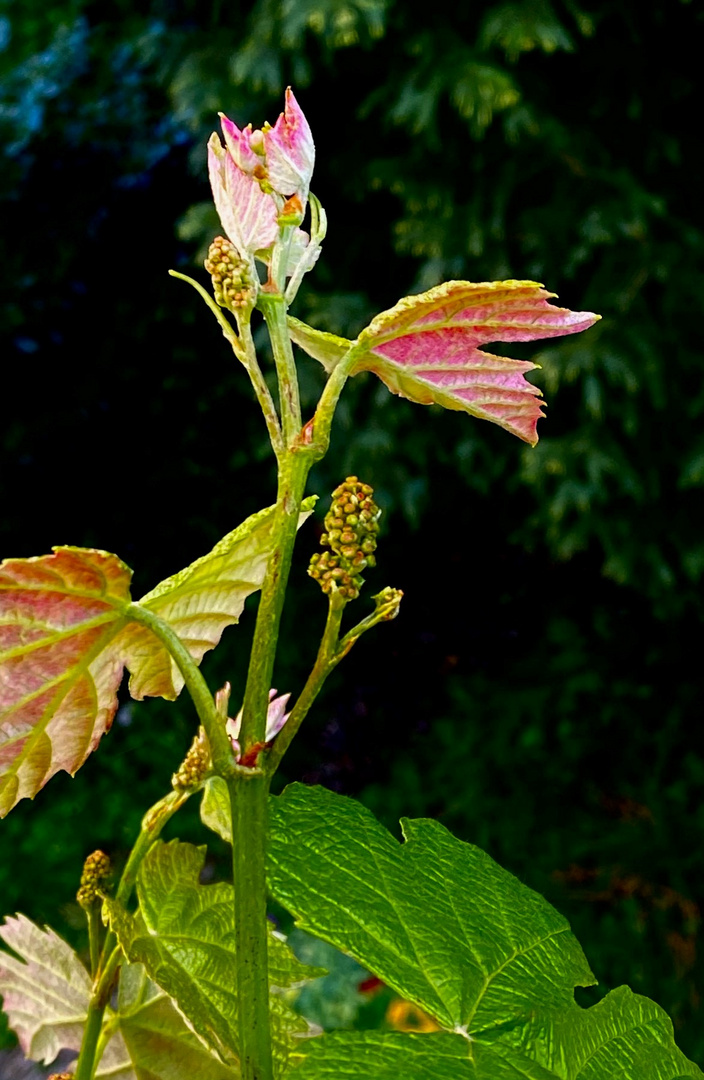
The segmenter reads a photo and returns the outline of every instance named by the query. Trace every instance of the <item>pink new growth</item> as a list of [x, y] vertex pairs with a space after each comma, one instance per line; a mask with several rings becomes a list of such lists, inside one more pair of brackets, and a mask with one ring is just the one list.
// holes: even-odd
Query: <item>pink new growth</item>
[[529, 341], [577, 333], [591, 326], [600, 317], [590, 312], [573, 312], [548, 303], [554, 295], [535, 282], [511, 280], [485, 283], [449, 282], [425, 293], [404, 298], [395, 307], [378, 315], [359, 336], [360, 357], [352, 371], [371, 370], [377, 374], [393, 392], [422, 404], [437, 403], [448, 409], [462, 410], [496, 423], [533, 446], [537, 441], [537, 421], [543, 416], [540, 390], [525, 380], [524, 373], [536, 367], [534, 363], [493, 355], [480, 347], [493, 342]]
[[[291, 714], [284, 712], [290, 697], [290, 693], [278, 696], [276, 688], [269, 691], [269, 703], [267, 715], [265, 742], [270, 743], [281, 730]], [[239, 762], [241, 749], [238, 740], [241, 727], [243, 713], [241, 708], [237, 715], [234, 719], [228, 718], [226, 725], [226, 730], [230, 738]]]
[[232, 156], [222, 147], [218, 135], [214, 132], [208, 144], [208, 161], [210, 180], [217, 211], [226, 234], [243, 258], [269, 247], [278, 237], [278, 208], [273, 197], [263, 191], [257, 180], [238, 168]]
[[261, 130], [252, 130], [251, 123], [242, 130], [224, 114], [220, 114], [225, 144], [224, 148], [216, 132], [211, 136], [208, 146], [209, 172], [214, 199], [224, 230], [243, 258], [269, 247], [278, 237], [279, 218], [288, 199], [296, 195], [301, 216], [305, 210], [315, 158], [315, 150], [309, 124], [289, 87], [285, 97], [285, 108], [273, 127], [266, 123]]
[[285, 109], [272, 129], [265, 126], [263, 133], [269, 182], [276, 191], [288, 197], [298, 195], [304, 208], [306, 202], [315, 160], [315, 150], [310, 127], [289, 86], [285, 96]]

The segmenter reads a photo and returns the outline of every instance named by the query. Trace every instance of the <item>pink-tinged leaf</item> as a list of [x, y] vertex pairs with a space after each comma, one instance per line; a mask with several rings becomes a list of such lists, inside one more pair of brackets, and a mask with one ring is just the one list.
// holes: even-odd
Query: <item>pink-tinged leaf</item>
[[[60, 547], [53, 554], [29, 559], [9, 559], [0, 564], [0, 818], [24, 797], [32, 798], [55, 773], [63, 769], [73, 775], [109, 729], [117, 707], [117, 692], [125, 667], [131, 673], [130, 690], [133, 697], [160, 696], [174, 700], [184, 684], [181, 674], [163, 643], [139, 621], [129, 593], [131, 570], [115, 556], [91, 549]], [[171, 626], [196, 661], [217, 644], [224, 629], [238, 621], [247, 597], [261, 586], [274, 543], [274, 507], [254, 515], [220, 541], [212, 551], [144, 596], [138, 605]], [[309, 516], [315, 499], [305, 501], [299, 524]]]
[[[23, 916], [9, 917], [0, 929], [0, 937], [16, 956], [0, 951], [0, 996], [11, 1027], [16, 1033], [25, 1057], [47, 1064], [53, 1062], [61, 1050], [79, 1051], [90, 1004], [91, 978], [73, 950], [50, 929], [41, 929]], [[103, 1032], [109, 1029], [112, 1033], [102, 1054], [95, 1080], [194, 1080], [237, 1080], [240, 1071], [223, 1065], [192, 1032], [170, 998], [146, 976], [142, 965], [123, 962], [120, 969], [116, 1011], [109, 1005], [105, 1011]]]
[[8, 917], [0, 932], [0, 937], [22, 960], [0, 952], [0, 992], [10, 1025], [16, 1033], [25, 1057], [49, 1064], [62, 1049], [79, 1050], [90, 999], [91, 981], [87, 971], [71, 948], [51, 930], [42, 930], [25, 917]]
[[275, 191], [286, 197], [297, 193], [304, 203], [307, 197], [315, 160], [315, 149], [310, 127], [289, 86], [285, 96], [285, 108], [273, 127], [263, 129], [268, 179]]
[[237, 167], [246, 173], [252, 174], [258, 165], [262, 165], [262, 158], [251, 149], [252, 124], [247, 125], [244, 129], [240, 130], [237, 125], [220, 112], [221, 125], [227, 148]]
[[5, 815], [22, 797], [33, 797], [43, 784], [60, 769], [74, 774], [110, 726], [117, 706], [116, 694], [122, 677], [123, 659], [113, 644], [125, 620], [123, 613], [128, 604], [131, 572], [116, 556], [93, 550], [56, 548], [53, 555], [24, 560], [12, 559], [0, 563], [0, 817]]
[[223, 148], [217, 135], [213, 133], [208, 144], [208, 166], [214, 200], [224, 231], [243, 257], [270, 246], [278, 236], [278, 211], [273, 197], [263, 191], [256, 179], [239, 169], [228, 152]]
[[[543, 416], [539, 389], [527, 382], [523, 375], [537, 365], [484, 352], [481, 346], [496, 342], [529, 341], [575, 333], [588, 328], [601, 317], [590, 312], [573, 312], [548, 303], [554, 295], [535, 282], [510, 280], [490, 283], [449, 282], [418, 295], [404, 298], [393, 308], [378, 315], [360, 335], [354, 346], [355, 360], [351, 373], [367, 370], [375, 372], [392, 392], [424, 405], [434, 403], [494, 422], [533, 446], [537, 441], [537, 420]], [[293, 337], [306, 349], [303, 333]]]
[[[265, 733], [265, 741], [268, 743], [272, 741], [284, 726], [290, 715], [286, 711], [286, 707], [290, 698], [290, 693], [277, 696], [277, 689], [271, 689], [269, 693], [269, 701]], [[238, 741], [244, 710], [240, 709], [235, 718], [228, 718], [226, 722], [226, 729], [239, 760], [240, 746]], [[219, 690], [215, 700], [217, 705], [218, 696], [224, 692]], [[229, 683], [227, 692], [229, 697]]]

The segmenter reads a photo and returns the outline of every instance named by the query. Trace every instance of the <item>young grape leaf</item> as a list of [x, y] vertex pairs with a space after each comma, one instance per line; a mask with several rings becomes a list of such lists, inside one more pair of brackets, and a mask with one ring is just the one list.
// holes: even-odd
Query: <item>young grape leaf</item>
[[[121, 969], [118, 996], [118, 1013], [119, 1033], [130, 1072], [124, 1074], [124, 1080], [232, 1080], [238, 1080], [239, 1070], [224, 1065], [206, 1047], [188, 1026], [170, 998], [148, 978], [142, 965], [125, 963]], [[115, 1054], [111, 1060], [109, 1053], [118, 1041], [113, 1037], [101, 1061], [96, 1077], [112, 1077], [116, 1075], [123, 1080], [122, 1074], [116, 1073]]]
[[232, 843], [232, 831], [230, 798], [226, 782], [221, 777], [213, 776], [208, 779], [203, 786], [203, 796], [201, 802], [200, 815], [203, 823], [228, 843]]
[[50, 929], [42, 930], [23, 915], [7, 918], [0, 930], [0, 937], [20, 959], [0, 951], [0, 993], [4, 1000], [3, 1007], [8, 1016], [10, 1027], [15, 1031], [25, 1057], [49, 1064], [62, 1049], [79, 1050], [91, 991], [91, 980], [89, 974], [72, 949]]
[[352, 344], [297, 322], [289, 327], [293, 340], [330, 370], [350, 348], [350, 375], [366, 370], [376, 373], [391, 391], [420, 404], [437, 404], [494, 422], [533, 446], [537, 441], [537, 420], [543, 416], [539, 389], [526, 381], [523, 374], [537, 366], [533, 363], [506, 358], [483, 351], [482, 346], [496, 342], [528, 341], [577, 333], [594, 324], [601, 316], [555, 307], [548, 302], [554, 295], [533, 281], [506, 281], [477, 283], [451, 281], [414, 296], [405, 297], [396, 306], [377, 315]]
[[[29, 559], [8, 559], [0, 563], [0, 818], [22, 798], [31, 797], [60, 769], [74, 774], [110, 727], [117, 705], [116, 695], [125, 666], [131, 673], [130, 692], [137, 700], [149, 695], [175, 699], [184, 682], [169, 652], [152, 631], [137, 621], [130, 594], [131, 571], [117, 556], [93, 549], [56, 547], [53, 554]], [[254, 515], [218, 543], [212, 551], [144, 596], [138, 606], [172, 626], [197, 663], [217, 643], [225, 627], [238, 621], [246, 598], [260, 587], [273, 546], [273, 507]], [[309, 516], [315, 499], [305, 501], [300, 521]]]
[[275, 897], [296, 916], [299, 926], [346, 951], [405, 998], [423, 1008], [459, 1041], [451, 1052], [481, 1043], [512, 1065], [525, 1057], [560, 1080], [611, 1080], [615, 1074], [631, 1080], [677, 1080], [704, 1075], [675, 1047], [670, 1019], [656, 1004], [621, 987], [588, 1011], [574, 1001], [574, 987], [593, 985], [594, 978], [566, 920], [545, 900], [472, 845], [457, 840], [440, 824], [430, 820], [402, 821], [405, 842], [401, 845], [361, 804], [323, 789], [294, 784], [271, 802], [270, 886]]
[[[144, 965], [150, 977], [172, 997], [197, 1032], [229, 1065], [236, 1066], [238, 1060], [236, 987], [234, 983], [234, 906], [232, 886], [225, 883], [203, 886], [198, 883], [205, 856], [205, 849], [176, 841], [155, 844], [141, 866], [138, 882], [139, 909], [134, 917], [111, 900], [106, 902], [109, 918], [128, 959]], [[297, 1036], [308, 1033], [307, 1023], [289, 1007], [286, 990], [322, 973], [299, 962], [282, 939], [272, 930], [269, 941], [269, 978], [272, 985], [271, 1008], [273, 1053], [277, 1076], [284, 1071]]]
[[[16, 1033], [25, 1056], [47, 1064], [53, 1061], [62, 1049], [79, 1051], [87, 1015], [91, 990], [91, 978], [73, 950], [51, 930], [43, 930], [21, 915], [7, 920], [0, 930], [0, 936], [21, 959], [0, 952], [0, 990], [10, 1025]], [[184, 1080], [237, 1080], [239, 1073], [223, 1065], [191, 1031], [172, 1002], [162, 990], [149, 981], [140, 965], [124, 964], [120, 971], [117, 1012], [107, 1008], [105, 1022], [113, 1032], [100, 1061], [96, 1077], [109, 1077], [114, 1080]]]

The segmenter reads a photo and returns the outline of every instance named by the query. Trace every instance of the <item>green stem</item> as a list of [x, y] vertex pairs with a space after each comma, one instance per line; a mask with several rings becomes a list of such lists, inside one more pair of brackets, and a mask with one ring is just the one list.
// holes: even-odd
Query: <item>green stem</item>
[[346, 602], [336, 592], [330, 595], [327, 620], [314, 666], [298, 699], [285, 725], [276, 738], [267, 758], [266, 770], [271, 777], [279, 765], [328, 676], [342, 657], [337, 651], [340, 626]]
[[265, 769], [267, 775], [271, 778], [279, 765], [328, 676], [348, 653], [362, 634], [379, 623], [395, 618], [403, 595], [400, 590], [386, 588], [374, 597], [375, 610], [357, 624], [340, 639], [339, 632], [343, 612], [347, 602], [334, 592], [330, 595], [327, 621], [313, 669], [283, 729], [276, 738], [267, 758]]
[[[100, 1036], [105, 1009], [109, 1000], [115, 975], [122, 960], [122, 953], [113, 930], [109, 930], [105, 938], [96, 971], [93, 972], [94, 982], [75, 1075], [76, 1080], [92, 1080], [106, 1043]], [[186, 790], [171, 791], [149, 809], [142, 820], [140, 831], [124, 869], [116, 893], [116, 900], [124, 905], [128, 901], [135, 883], [139, 866], [165, 825], [190, 796], [191, 792]]]
[[258, 299], [258, 306], [263, 313], [268, 327], [278, 379], [283, 435], [285, 446], [291, 448], [297, 440], [301, 426], [301, 413], [297, 373], [286, 318], [287, 307], [284, 296], [277, 293], [261, 292]]
[[[297, 377], [286, 320], [286, 305], [282, 295], [261, 293], [259, 302], [268, 326], [278, 375], [283, 432], [286, 451], [279, 459], [279, 474], [273, 549], [262, 588], [252, 644], [239, 738], [243, 759], [265, 742], [269, 696], [281, 616], [306, 481], [312, 462], [312, 453], [298, 443], [301, 422]], [[273, 1073], [269, 1008], [268, 937], [266, 914], [266, 854], [268, 839], [267, 816], [268, 779], [259, 769], [239, 769], [227, 778], [232, 811], [232, 842], [235, 901], [235, 960], [239, 1015], [239, 1042], [242, 1080], [272, 1080]]]
[[82, 1043], [75, 1073], [75, 1080], [92, 1080], [97, 1062], [97, 1057], [96, 1053], [102, 1027], [103, 1016], [106, 1003], [101, 1006], [93, 995], [89, 1003], [87, 1018], [83, 1033]]
[[254, 745], [265, 742], [267, 711], [280, 621], [306, 481], [311, 464], [310, 457], [303, 453], [289, 452], [280, 472], [276, 514], [274, 546], [262, 587], [250, 657], [247, 681], [242, 710], [242, 720], [239, 739], [244, 758]]
[[[193, 792], [189, 790], [179, 789], [169, 793], [151, 807], [143, 817], [139, 834], [133, 846], [122, 874], [116, 893], [116, 901], [124, 906], [128, 902], [135, 884], [139, 868], [144, 858], [169, 820], [185, 803]], [[103, 956], [108, 951], [104, 947]]]
[[316, 461], [324, 457], [329, 447], [331, 427], [335, 412], [340, 396], [356, 360], [359, 351], [364, 351], [364, 346], [353, 346], [336, 365], [327, 381], [315, 412], [312, 443], [311, 448]]
[[94, 985], [90, 1000], [80, 1053], [75, 1074], [75, 1080], [92, 1080], [101, 1056], [106, 1044], [106, 1040], [101, 1040], [104, 1012], [111, 996], [114, 980], [119, 966], [122, 961], [122, 954], [118, 946], [114, 945], [100, 976]]
[[269, 1009], [268, 947], [266, 908], [266, 870], [268, 778], [260, 774], [245, 778], [238, 776], [228, 782], [231, 806], [233, 865], [235, 900], [235, 962], [237, 991], [241, 1080], [272, 1080], [273, 1072]]
[[193, 286], [215, 316], [226, 339], [248, 374], [264, 417], [272, 446], [278, 458], [283, 451], [283, 444], [279, 420], [273, 400], [259, 367], [252, 339], [248, 313], [246, 318], [238, 319], [239, 337], [219, 306], [198, 281], [170, 269], [169, 275]]
[[232, 772], [233, 756], [231, 745], [216, 709], [213, 697], [198, 666], [187, 649], [171, 626], [146, 608], [134, 603], [127, 606], [126, 615], [135, 621], [149, 628], [165, 646], [177, 665], [183, 677], [201, 723], [209, 740], [214, 770], [220, 775], [225, 777]]
[[99, 968], [100, 948], [100, 938], [102, 927], [101, 913], [100, 910], [101, 903], [97, 897], [91, 905], [87, 914], [88, 920], [89, 946], [90, 951], [91, 977], [95, 979]]
[[285, 449], [279, 419], [274, 402], [258, 363], [249, 320], [242, 320], [239, 326], [243, 351], [239, 356], [248, 373], [264, 417], [272, 446], [276, 456], [280, 461]]

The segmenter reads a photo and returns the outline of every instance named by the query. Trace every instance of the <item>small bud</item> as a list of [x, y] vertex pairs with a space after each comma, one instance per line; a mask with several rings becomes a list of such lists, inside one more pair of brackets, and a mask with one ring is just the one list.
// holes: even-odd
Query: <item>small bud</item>
[[85, 861], [76, 898], [79, 904], [84, 910], [88, 910], [98, 898], [98, 892], [111, 873], [111, 863], [109, 857], [101, 851], [97, 850], [87, 857]]
[[172, 777], [172, 785], [175, 790], [187, 790], [197, 787], [203, 780], [211, 767], [210, 748], [204, 728], [200, 727], [184, 760], [178, 770]]
[[363, 581], [360, 575], [362, 570], [375, 565], [374, 555], [380, 510], [373, 501], [373, 490], [369, 485], [361, 484], [356, 476], [350, 476], [334, 490], [330, 509], [325, 518], [325, 532], [321, 535], [320, 546], [329, 547], [330, 551], [312, 556], [308, 574], [319, 582], [324, 592], [330, 593], [335, 585], [340, 596], [347, 600], [356, 599]]
[[61, 1073], [54, 1073], [49, 1075], [48, 1080], [74, 1080], [74, 1075], [68, 1072], [63, 1072]]
[[221, 306], [235, 313], [244, 309], [251, 309], [256, 301], [259, 284], [252, 279], [250, 265], [240, 257], [234, 244], [220, 235], [211, 244], [204, 265], [211, 277], [216, 302]]

